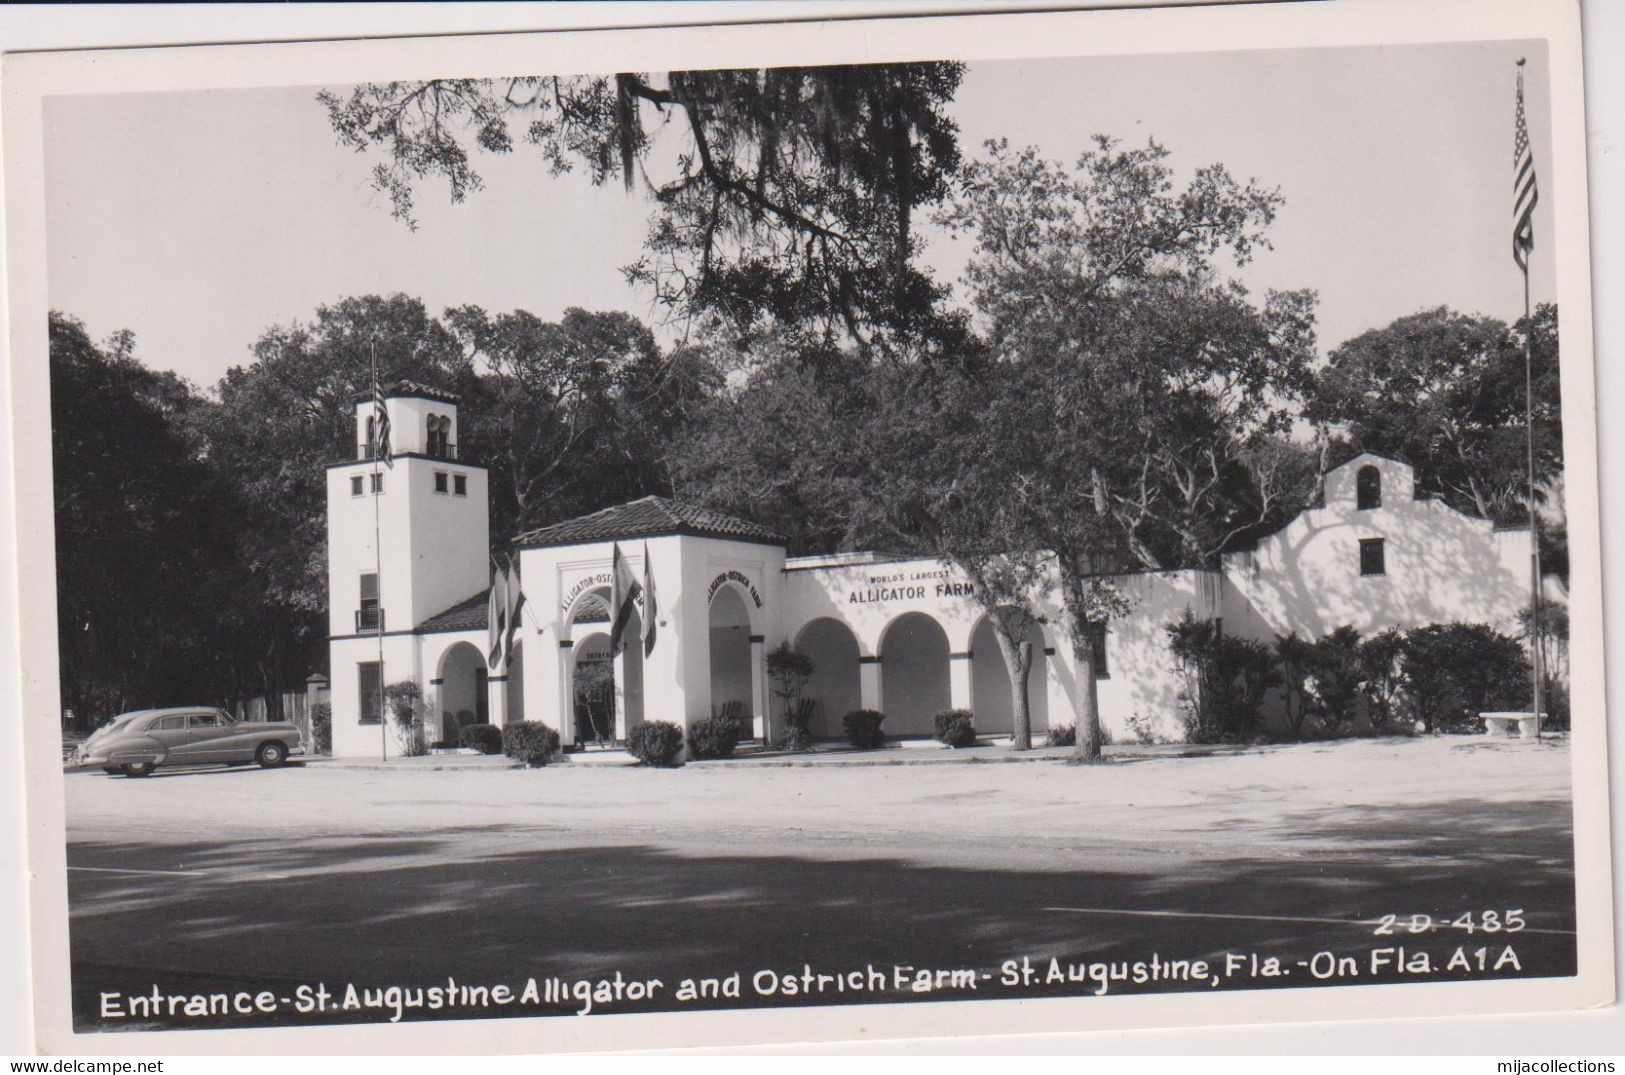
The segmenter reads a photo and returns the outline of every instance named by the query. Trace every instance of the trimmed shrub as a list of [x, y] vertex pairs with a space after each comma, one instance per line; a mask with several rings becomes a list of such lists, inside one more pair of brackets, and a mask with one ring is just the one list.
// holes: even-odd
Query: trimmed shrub
[[[543, 767], [559, 754], [560, 737], [557, 731], [542, 722], [521, 721], [502, 726], [499, 735], [504, 753], [530, 767]], [[470, 729], [481, 726], [473, 725]]]
[[627, 750], [643, 764], [650, 767], [673, 768], [681, 764], [680, 757], [684, 742], [683, 729], [676, 724], [662, 721], [645, 721], [632, 729], [628, 736]]
[[1405, 715], [1420, 722], [1427, 733], [1477, 731], [1477, 714], [1486, 711], [1527, 709], [1531, 684], [1530, 666], [1520, 641], [1483, 624], [1453, 622], [1416, 628], [1406, 635], [1400, 660]]
[[428, 747], [424, 734], [423, 694], [421, 686], [414, 680], [402, 680], [384, 687], [385, 705], [395, 726], [400, 752], [405, 756], [423, 756], [427, 751]]
[[798, 752], [810, 750], [813, 744], [813, 737], [806, 726], [799, 724], [788, 724], [780, 734], [777, 746], [780, 750], [788, 752]]
[[1046, 733], [1046, 745], [1052, 747], [1074, 747], [1076, 743], [1076, 730], [1074, 725], [1051, 726]]
[[1308, 655], [1307, 666], [1309, 674], [1307, 692], [1312, 708], [1319, 718], [1326, 733], [1332, 735], [1342, 734], [1352, 727], [1356, 719], [1362, 688], [1362, 669], [1359, 655], [1361, 643], [1358, 633], [1352, 626], [1343, 625], [1323, 636], [1313, 644]]
[[316, 753], [326, 755], [332, 753], [332, 714], [331, 705], [325, 701], [313, 705], [310, 710], [310, 723], [313, 742], [313, 749]]
[[1373, 732], [1387, 732], [1399, 703], [1402, 680], [1400, 661], [1404, 646], [1404, 635], [1396, 629], [1390, 628], [1363, 639], [1357, 644], [1355, 656], [1361, 692], [1365, 698], [1369, 720]]
[[884, 746], [886, 738], [882, 725], [885, 716], [879, 711], [859, 709], [849, 712], [842, 717], [842, 724], [849, 742], [853, 746], [860, 749], [876, 749]]
[[[459, 732], [457, 743], [460, 747], [477, 749], [481, 754], [492, 755], [504, 752], [505, 746], [503, 730], [496, 726], [486, 723], [464, 725]], [[557, 734], [553, 738], [557, 747]]]
[[1215, 620], [1198, 620], [1187, 610], [1183, 618], [1165, 628], [1183, 685], [1178, 698], [1183, 706], [1188, 741], [1194, 743], [1245, 742], [1259, 738], [1262, 731], [1262, 704], [1267, 690], [1282, 683], [1271, 648], [1259, 642], [1225, 635]]
[[731, 757], [741, 736], [741, 718], [729, 716], [723, 716], [700, 721], [689, 730], [689, 744], [694, 757], [701, 759]]
[[974, 745], [977, 739], [971, 711], [963, 709], [954, 709], [937, 713], [933, 719], [936, 739], [950, 747], [956, 748]]

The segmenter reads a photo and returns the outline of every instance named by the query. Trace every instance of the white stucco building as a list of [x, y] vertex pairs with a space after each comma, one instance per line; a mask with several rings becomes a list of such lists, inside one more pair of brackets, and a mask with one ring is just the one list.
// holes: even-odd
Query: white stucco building
[[[432, 738], [454, 737], [453, 723], [541, 720], [558, 729], [567, 747], [596, 736], [574, 688], [578, 668], [608, 658], [607, 601], [614, 544], [641, 580], [647, 555], [658, 595], [657, 640], [646, 658], [638, 644], [636, 615], [625, 651], [614, 659], [613, 727], [595, 733], [618, 740], [644, 718], [688, 724], [719, 714], [752, 715], [757, 736], [773, 703], [764, 655], [785, 639], [813, 658], [814, 734], [838, 738], [843, 714], [858, 707], [881, 710], [890, 736], [930, 735], [935, 711], [968, 707], [983, 735], [1010, 731], [1008, 674], [968, 581], [943, 563], [867, 553], [788, 558], [782, 537], [764, 525], [652, 496], [522, 535], [515, 543], [525, 603], [512, 657], [487, 667], [487, 601], [491, 577], [486, 470], [457, 456], [457, 400], [440, 391], [403, 383], [388, 398], [394, 464], [381, 468], [370, 459], [370, 402], [358, 402], [356, 458], [328, 468], [330, 675], [335, 755], [377, 755], [384, 737], [376, 702], [378, 681], [416, 680], [424, 689]], [[1097, 678], [1103, 725], [1119, 740], [1145, 731], [1170, 740], [1183, 734], [1178, 681], [1163, 629], [1189, 610], [1196, 618], [1221, 618], [1225, 631], [1265, 640], [1291, 632], [1313, 639], [1343, 623], [1367, 632], [1463, 619], [1510, 630], [1528, 599], [1530, 533], [1464, 515], [1438, 501], [1415, 499], [1411, 467], [1367, 453], [1326, 475], [1324, 501], [1248, 551], [1227, 553], [1219, 570], [1141, 571], [1110, 576], [1132, 611], [1108, 626]], [[1072, 721], [1077, 674], [1054, 606], [1034, 629], [1035, 657], [1028, 684], [1036, 734]], [[374, 529], [383, 536], [381, 561], [375, 556]]]

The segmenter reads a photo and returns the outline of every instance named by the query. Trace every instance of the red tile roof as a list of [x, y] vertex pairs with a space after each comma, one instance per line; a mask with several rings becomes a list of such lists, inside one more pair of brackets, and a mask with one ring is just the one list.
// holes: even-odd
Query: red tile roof
[[426, 619], [416, 630], [421, 633], [467, 630], [486, 630], [488, 625], [489, 587]]
[[676, 502], [656, 496], [648, 496], [632, 502], [608, 508], [574, 519], [533, 530], [514, 538], [515, 544], [522, 547], [545, 547], [671, 535], [705, 536], [763, 544], [782, 545], [787, 542], [785, 536], [753, 522], [736, 518], [704, 507]]

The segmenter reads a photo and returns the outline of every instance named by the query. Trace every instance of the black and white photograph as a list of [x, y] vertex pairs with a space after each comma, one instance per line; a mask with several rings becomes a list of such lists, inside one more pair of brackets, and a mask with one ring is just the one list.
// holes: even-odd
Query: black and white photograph
[[36, 809], [36, 1002], [59, 1050], [220, 1050], [221, 1031], [242, 1051], [276, 1049], [277, 1034], [461, 1022], [459, 1050], [546, 1050], [644, 1032], [646, 1044], [986, 1032], [1579, 1007], [1613, 1000], [1596, 470], [1577, 17], [1566, 5], [1443, 5], [1412, 25], [1381, 5], [976, 16], [754, 27], [139, 51], [105, 61], [39, 54], [8, 102], [8, 200], [16, 444], [30, 810]]

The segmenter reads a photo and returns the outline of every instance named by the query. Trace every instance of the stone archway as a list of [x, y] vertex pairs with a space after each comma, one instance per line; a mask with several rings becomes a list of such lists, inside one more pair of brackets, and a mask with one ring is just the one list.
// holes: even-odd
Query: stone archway
[[816, 737], [839, 738], [845, 735], [842, 719], [846, 713], [861, 708], [861, 692], [859, 667], [860, 649], [856, 636], [846, 624], [832, 618], [822, 617], [805, 624], [794, 645], [813, 662], [814, 671], [804, 690], [804, 695], [815, 703], [811, 729]]
[[570, 696], [572, 700], [576, 742], [583, 743], [608, 743], [615, 739], [614, 671], [607, 632], [596, 631], [576, 642], [572, 652]]
[[753, 670], [753, 627], [747, 602], [732, 584], [719, 587], [712, 597], [708, 611], [710, 708], [712, 717], [731, 717], [741, 720], [744, 735], [754, 734], [748, 718], [765, 716], [756, 712], [755, 677]]
[[899, 736], [928, 736], [934, 733], [933, 719], [935, 714], [951, 707], [951, 696], [948, 637], [942, 626], [930, 615], [909, 611], [888, 624], [881, 638], [882, 706], [887, 734]]
[[489, 722], [487, 664], [485, 656], [478, 647], [468, 642], [459, 642], [447, 648], [441, 656], [435, 678], [437, 682], [436, 697], [438, 712], [432, 715], [439, 721], [440, 732], [439, 740], [456, 746], [462, 725]]
[[[622, 654], [612, 657], [609, 646], [609, 586], [589, 590], [578, 597], [565, 621], [572, 644], [565, 657], [566, 694], [577, 743], [624, 742], [629, 730], [644, 720], [643, 659], [641, 643], [641, 614], [635, 606], [624, 635]], [[602, 695], [607, 690], [607, 704]]]
[[[984, 614], [973, 630], [970, 641], [971, 659], [970, 664], [971, 702], [976, 726], [979, 732], [996, 735], [1009, 735], [1013, 730], [1013, 706], [1010, 676], [990, 619]], [[1046, 644], [1041, 625], [1034, 623], [1029, 625], [1027, 640], [1031, 643], [1033, 653], [1027, 676], [1028, 705], [1032, 732], [1040, 738], [1049, 727]]]

